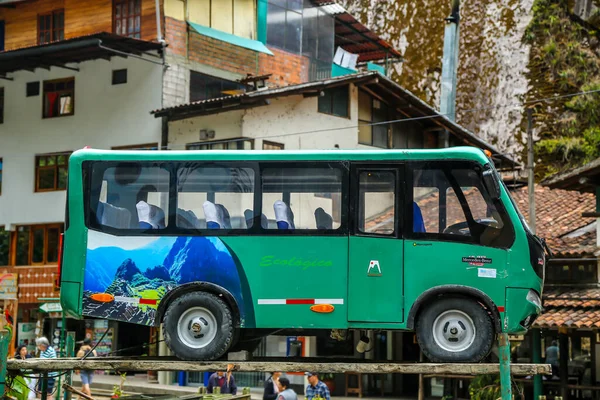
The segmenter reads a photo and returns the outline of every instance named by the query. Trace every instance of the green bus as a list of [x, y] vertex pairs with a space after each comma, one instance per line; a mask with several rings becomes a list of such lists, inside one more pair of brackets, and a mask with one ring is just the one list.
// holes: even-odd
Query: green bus
[[162, 327], [169, 348], [182, 360], [215, 360], [227, 352], [252, 349], [264, 335], [333, 330], [341, 337], [350, 330], [414, 330], [424, 354], [433, 362], [477, 362], [487, 356], [498, 333], [523, 334], [540, 314], [546, 256], [544, 242], [532, 234], [490, 159], [478, 148], [460, 147], [434, 150], [324, 151], [111, 151], [87, 149], [77, 151], [70, 156], [65, 231], [61, 247], [60, 276], [62, 308], [70, 318], [94, 317]]

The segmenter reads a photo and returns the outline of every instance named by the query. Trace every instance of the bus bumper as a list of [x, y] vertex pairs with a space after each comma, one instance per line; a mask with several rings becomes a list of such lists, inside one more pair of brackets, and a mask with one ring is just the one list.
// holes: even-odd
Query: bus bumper
[[533, 324], [536, 319], [541, 313], [542, 308], [541, 299], [537, 292], [531, 289], [513, 288], [506, 288], [506, 311], [503, 322], [504, 332], [511, 334], [524, 334]]

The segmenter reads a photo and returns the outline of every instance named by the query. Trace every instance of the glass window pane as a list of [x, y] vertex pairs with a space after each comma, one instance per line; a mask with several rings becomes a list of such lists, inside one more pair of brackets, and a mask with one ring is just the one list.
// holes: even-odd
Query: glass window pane
[[2, 229], [0, 232], [0, 266], [7, 266], [9, 262], [10, 240], [10, 232]]
[[297, 13], [292, 11], [287, 11], [287, 17], [285, 31], [285, 49], [291, 52], [296, 53], [300, 53], [301, 48], [302, 34], [302, 14]]
[[[107, 168], [101, 164], [95, 165], [92, 172], [92, 178], [91, 193], [89, 197], [91, 211], [95, 218], [92, 224], [106, 226], [119, 229], [164, 229], [168, 224], [169, 200], [169, 182], [170, 174], [166, 166], [153, 163], [122, 162], [113, 167]], [[106, 202], [100, 201], [104, 189]]]
[[318, 8], [314, 7], [305, 8], [303, 14], [303, 34], [302, 53], [307, 56], [313, 58], [317, 58], [318, 30]]
[[372, 100], [371, 96], [367, 93], [363, 91], [359, 91], [359, 109], [358, 116], [360, 120], [367, 121], [372, 121]]
[[48, 156], [47, 159], [47, 165], [50, 166], [54, 166], [56, 163], [56, 156]]
[[47, 231], [47, 263], [54, 263], [58, 261], [58, 252], [59, 238], [60, 232], [58, 228], [49, 228]]
[[322, 113], [332, 114], [332, 97], [333, 95], [332, 90], [326, 90], [322, 92], [324, 93], [324, 95], [319, 97], [318, 100], [318, 111]]
[[68, 169], [64, 167], [59, 167], [58, 170], [58, 189], [66, 189], [67, 185]]
[[321, 11], [319, 12], [318, 43], [318, 51], [317, 58], [321, 61], [329, 63], [333, 62], [334, 50], [334, 33], [335, 23], [333, 18], [329, 15]]
[[38, 169], [38, 189], [43, 190], [48, 190], [55, 189], [55, 183], [56, 169], [51, 168]]
[[286, 16], [285, 9], [269, 4], [267, 14], [267, 44], [282, 48], [284, 48], [285, 44]]
[[296, 12], [301, 13], [303, 9], [303, 0], [287, 0], [287, 8]]
[[372, 128], [369, 124], [369, 122], [359, 121], [359, 142], [360, 144], [371, 145], [372, 143]]
[[178, 185], [177, 226], [189, 229], [246, 229], [252, 227], [254, 220], [254, 170], [246, 168], [226, 167], [206, 167], [202, 164], [194, 164], [178, 170]]
[[372, 145], [377, 147], [384, 148], [388, 148], [388, 138], [387, 125], [377, 125], [372, 127], [373, 141]]
[[276, 5], [280, 7], [285, 8], [287, 7], [287, 0], [268, 0], [269, 3], [272, 4]]
[[284, 230], [307, 229], [329, 230], [339, 228], [340, 224], [342, 180], [342, 171], [336, 168], [286, 168], [276, 169], [266, 168], [262, 174], [262, 185], [263, 191], [262, 210], [267, 220], [268, 228]]
[[28, 265], [30, 264], [29, 257], [30, 233], [30, 227], [24, 226], [20, 226], [17, 231], [17, 244], [16, 265], [21, 266]]
[[33, 238], [32, 247], [33, 245], [32, 254], [32, 263], [44, 263], [44, 242], [45, 228], [34, 228], [33, 233]]
[[349, 117], [349, 93], [348, 95], [349, 90], [348, 86], [338, 88], [333, 91], [333, 108], [332, 113], [337, 116], [344, 117]]
[[390, 171], [366, 171], [360, 173], [359, 180], [359, 230], [364, 233], [375, 234], [390, 235], [394, 234], [395, 218], [395, 174]]
[[135, 0], [135, 13], [137, 14], [141, 14], [141, 0]]

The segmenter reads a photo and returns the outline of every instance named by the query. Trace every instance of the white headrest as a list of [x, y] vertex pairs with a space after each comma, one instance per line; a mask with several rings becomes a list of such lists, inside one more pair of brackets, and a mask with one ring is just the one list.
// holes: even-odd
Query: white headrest
[[290, 208], [281, 200], [277, 200], [274, 204], [274, 209], [276, 221], [281, 222], [286, 222], [293, 229], [295, 229], [293, 218], [293, 214]]
[[164, 212], [161, 208], [147, 203], [143, 201], [141, 201], [136, 204], [138, 214], [138, 218], [140, 222], [145, 222], [151, 225], [155, 229], [161, 229], [165, 227], [165, 216]]
[[225, 225], [222, 210], [213, 203], [209, 201], [205, 201], [203, 204], [203, 208], [205, 216], [206, 222], [214, 222], [218, 224], [221, 228], [225, 228]]

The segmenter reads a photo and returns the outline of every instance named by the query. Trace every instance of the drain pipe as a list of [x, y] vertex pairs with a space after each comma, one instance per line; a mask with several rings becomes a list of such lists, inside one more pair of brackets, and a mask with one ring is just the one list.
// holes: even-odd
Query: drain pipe
[[[443, 56], [442, 65], [442, 81], [440, 107], [440, 113], [455, 122], [456, 106], [457, 69], [458, 67], [459, 45], [459, 0], [453, 0], [451, 13], [446, 19], [444, 38]], [[449, 147], [449, 133], [446, 129], [443, 136], [443, 147]]]
[[156, 20], [157, 36], [157, 40], [159, 43], [163, 43], [163, 47], [164, 46], [161, 29], [160, 16], [160, 9], [159, 0], [155, 0], [155, 10]]

